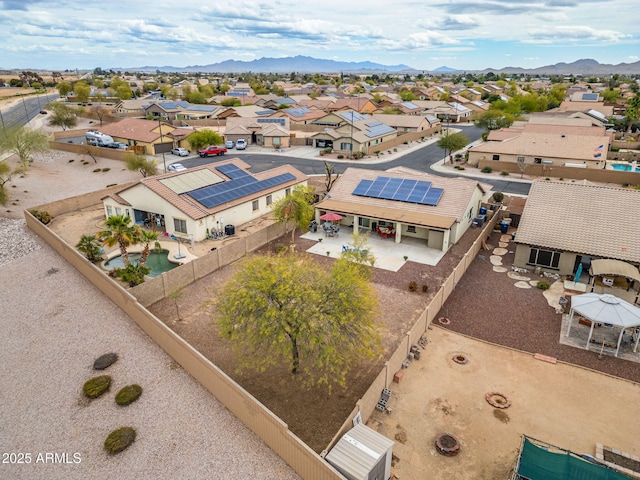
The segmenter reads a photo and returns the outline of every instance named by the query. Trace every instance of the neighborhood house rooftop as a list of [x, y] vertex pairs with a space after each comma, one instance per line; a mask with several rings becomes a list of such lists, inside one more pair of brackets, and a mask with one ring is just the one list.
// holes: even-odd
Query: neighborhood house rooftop
[[354, 195], [413, 203], [436, 206], [444, 193], [444, 189], [432, 187], [432, 182], [409, 179], [395, 178], [380, 176], [374, 180], [362, 179], [353, 192]]

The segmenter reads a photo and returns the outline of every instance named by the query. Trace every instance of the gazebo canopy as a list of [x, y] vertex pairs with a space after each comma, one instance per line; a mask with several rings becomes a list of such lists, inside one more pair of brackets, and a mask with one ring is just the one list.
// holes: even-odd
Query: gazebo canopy
[[[621, 328], [617, 343], [616, 354], [617, 357], [623, 336], [624, 330], [628, 328], [634, 328], [640, 326], [640, 309], [626, 301], [613, 295], [605, 294], [589, 293], [572, 297], [569, 324], [566, 335], [568, 337], [570, 333], [573, 317], [576, 312], [591, 321], [591, 327], [587, 343], [587, 349], [589, 348], [595, 324], [606, 324]], [[634, 353], [637, 349], [638, 343], [640, 339], [640, 334], [635, 342]]]
[[608, 275], [618, 275], [638, 281], [640, 281], [640, 272], [638, 268], [629, 263], [612, 259], [598, 259], [591, 261], [591, 274], [595, 276]]
[[624, 328], [628, 328], [640, 326], [640, 308], [639, 308], [620, 298], [609, 294], [586, 293], [581, 295], [575, 296], [571, 299], [571, 306], [572, 310], [589, 319], [598, 323], [605, 323]]

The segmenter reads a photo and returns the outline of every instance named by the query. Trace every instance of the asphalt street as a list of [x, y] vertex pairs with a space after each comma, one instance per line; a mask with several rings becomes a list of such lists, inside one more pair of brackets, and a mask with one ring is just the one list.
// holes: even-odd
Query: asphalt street
[[[364, 161], [350, 161], [331, 162], [337, 172], [341, 173], [347, 168], [351, 166], [383, 171], [396, 166], [403, 166], [440, 176], [456, 177], [455, 174], [445, 173], [430, 169], [431, 165], [443, 160], [443, 150], [435, 143], [431, 143], [417, 150], [411, 151], [393, 160], [381, 163], [368, 163]], [[252, 171], [259, 172], [284, 164], [289, 164], [295, 167], [307, 175], [325, 175], [324, 162], [320, 157], [314, 158], [301, 158], [276, 154], [248, 153], [231, 150], [226, 154], [240, 158], [252, 166]], [[513, 194], [528, 195], [531, 184], [500, 179], [481, 177], [482, 181], [492, 185], [496, 191]], [[180, 158], [167, 154], [166, 159], [167, 166], [171, 163], [181, 163], [188, 168], [219, 161], [224, 157], [214, 157], [202, 158], [198, 157]], [[484, 130], [470, 125], [461, 127], [462, 132], [469, 138], [470, 143], [480, 139]]]
[[38, 95], [27, 98], [23, 97], [21, 101], [10, 107], [0, 111], [0, 121], [3, 129], [7, 129], [19, 125], [25, 125], [42, 111], [49, 102], [59, 98], [59, 93]]

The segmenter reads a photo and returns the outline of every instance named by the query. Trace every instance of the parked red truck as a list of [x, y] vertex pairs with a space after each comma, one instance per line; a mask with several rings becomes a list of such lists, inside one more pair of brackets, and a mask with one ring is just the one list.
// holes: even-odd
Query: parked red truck
[[203, 149], [197, 151], [200, 157], [206, 157], [216, 155], [224, 155], [227, 151], [226, 147], [221, 147], [213, 145], [211, 145]]

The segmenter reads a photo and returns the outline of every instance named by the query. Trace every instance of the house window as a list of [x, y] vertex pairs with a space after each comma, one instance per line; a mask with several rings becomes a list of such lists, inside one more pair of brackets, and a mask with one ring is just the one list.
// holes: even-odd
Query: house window
[[370, 219], [366, 218], [359, 217], [358, 220], [358, 225], [365, 228], [369, 228], [370, 226]]
[[107, 205], [106, 207], [107, 217], [111, 217], [113, 214], [113, 210], [112, 206]]
[[266, 195], [266, 205], [269, 206], [272, 204], [272, 195], [268, 195], [267, 197]]
[[416, 233], [416, 227], [412, 225], [408, 225], [410, 226], [407, 226], [407, 232], [410, 233]]
[[289, 196], [291, 193], [291, 189], [289, 188], [288, 187], [285, 191], [285, 196]]
[[281, 138], [279, 137], [274, 137], [272, 140], [274, 146], [280, 146], [281, 144]]
[[526, 162], [525, 161], [525, 157], [523, 156], [518, 156], [517, 158], [517, 162], [522, 163]]
[[493, 154], [492, 159], [492, 160], [497, 161], [500, 159], [500, 155], [496, 154]]
[[340, 150], [346, 150], [351, 151], [352, 149], [352, 143], [340, 143]]
[[115, 210], [117, 216], [122, 215], [122, 209], [120, 207], [116, 207]]
[[187, 234], [187, 228], [186, 221], [181, 219], [178, 219], [174, 218], [174, 229], [175, 231], [180, 233]]
[[259, 200], [254, 200], [252, 203], [252, 209], [254, 212], [258, 210], [259, 208]]
[[540, 266], [549, 268], [554, 269], [558, 269], [561, 252], [541, 249], [535, 248], [531, 248], [530, 253], [529, 259], [527, 263], [530, 265]]
[[541, 164], [542, 162], [542, 158], [540, 158], [536, 157], [535, 159], [534, 157], [534, 163], [537, 164]]

